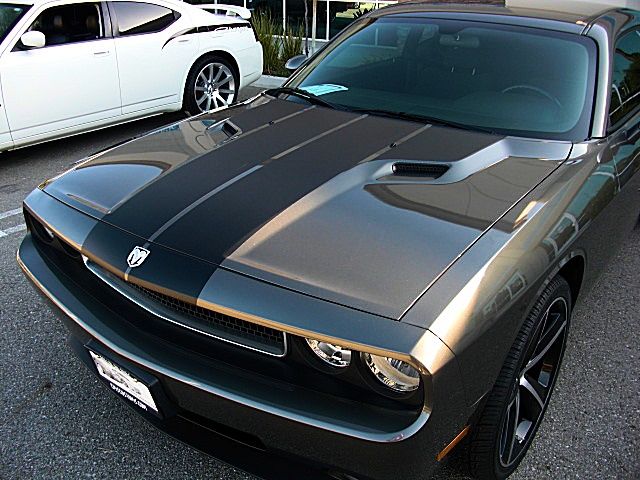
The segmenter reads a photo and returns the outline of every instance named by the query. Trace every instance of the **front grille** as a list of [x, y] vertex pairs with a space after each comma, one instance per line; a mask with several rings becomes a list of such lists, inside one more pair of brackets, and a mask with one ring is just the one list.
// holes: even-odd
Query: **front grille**
[[282, 355], [285, 351], [285, 341], [283, 332], [278, 330], [257, 324], [201, 307], [143, 287], [135, 284], [129, 283], [132, 288], [163, 308], [178, 313], [181, 319], [183, 316], [193, 320], [194, 323], [189, 322], [188, 326], [226, 340], [277, 355]]
[[196, 305], [133, 283], [124, 281], [89, 260], [85, 260], [87, 268], [102, 280], [120, 293], [139, 306], [158, 317], [170, 322], [202, 334], [249, 349], [276, 356], [285, 356], [287, 348], [286, 334], [279, 330], [246, 321], [242, 319], [204, 308]]

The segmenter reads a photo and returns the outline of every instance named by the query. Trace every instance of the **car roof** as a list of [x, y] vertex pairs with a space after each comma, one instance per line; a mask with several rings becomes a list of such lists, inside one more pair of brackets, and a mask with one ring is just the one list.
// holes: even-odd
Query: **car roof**
[[38, 0], [10, 0], [6, 3], [8, 4], [19, 5], [25, 5], [32, 6], [32, 5], [40, 3]]
[[[6, 0], [6, 3], [10, 4], [21, 5], [26, 5], [33, 6], [46, 4], [54, 2], [56, 0]], [[187, 5], [191, 5], [186, 3], [181, 0], [161, 0], [168, 3], [186, 6]], [[126, 0], [129, 1], [139, 2], [143, 2], [146, 0]], [[100, 1], [108, 1], [106, 0], [97, 0]], [[83, 1], [81, 0], [73, 0], [76, 1]], [[113, 1], [119, 1], [115, 0]], [[153, 1], [150, 2], [153, 3]]]
[[373, 12], [371, 16], [376, 17], [405, 14], [437, 16], [441, 14], [448, 17], [471, 17], [479, 20], [484, 17], [490, 16], [501, 23], [515, 23], [524, 24], [527, 20], [532, 23], [542, 23], [555, 24], [559, 29], [579, 32], [584, 30], [584, 27], [609, 11], [617, 10], [620, 8], [609, 4], [570, 0], [539, 0], [534, 3], [530, 0], [508, 0], [506, 5], [493, 5], [477, 3], [456, 4], [452, 3], [433, 3], [422, 1], [411, 1], [389, 6]]

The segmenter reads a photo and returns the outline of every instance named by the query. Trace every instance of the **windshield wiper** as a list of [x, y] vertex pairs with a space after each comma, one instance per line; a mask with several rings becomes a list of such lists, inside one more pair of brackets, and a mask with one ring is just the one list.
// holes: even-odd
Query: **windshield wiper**
[[334, 109], [341, 109], [338, 106], [321, 98], [318, 96], [299, 88], [285, 87], [280, 87], [271, 89], [265, 91], [265, 93], [272, 96], [276, 96], [282, 94], [296, 96], [305, 100], [312, 104], [317, 105], [323, 106]]
[[489, 128], [464, 124], [433, 117], [407, 112], [396, 112], [380, 109], [354, 108], [347, 109], [352, 112], [368, 114], [378, 116], [382, 116], [390, 118], [395, 118], [444, 126], [470, 131], [480, 131], [492, 134], [497, 134], [494, 130]]

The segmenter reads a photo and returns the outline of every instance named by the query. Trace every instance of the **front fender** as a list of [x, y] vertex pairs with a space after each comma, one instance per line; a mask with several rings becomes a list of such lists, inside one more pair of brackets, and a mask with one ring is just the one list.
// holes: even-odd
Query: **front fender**
[[616, 186], [612, 163], [601, 160], [602, 145], [592, 144], [585, 146], [514, 206], [435, 282], [403, 317], [402, 321], [427, 328], [449, 346], [459, 360], [469, 404], [473, 404], [492, 388], [512, 344], [524, 320], [545, 286], [568, 260], [578, 255], [583, 256], [585, 266], [584, 283], [588, 289], [614, 250], [602, 235], [623, 238], [622, 223], [608, 211], [615, 209]]

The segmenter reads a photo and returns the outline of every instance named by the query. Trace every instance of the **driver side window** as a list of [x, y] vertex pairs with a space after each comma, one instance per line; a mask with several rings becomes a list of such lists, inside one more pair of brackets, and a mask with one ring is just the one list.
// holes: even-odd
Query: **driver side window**
[[48, 8], [41, 13], [30, 27], [30, 31], [34, 30], [42, 32], [45, 36], [45, 47], [95, 40], [104, 38], [104, 26], [99, 3], [79, 3]]
[[610, 108], [609, 113], [609, 121], [610, 125], [615, 125], [636, 109], [640, 104], [640, 30], [636, 30], [622, 36], [617, 42], [615, 47], [612, 77], [612, 84]]

